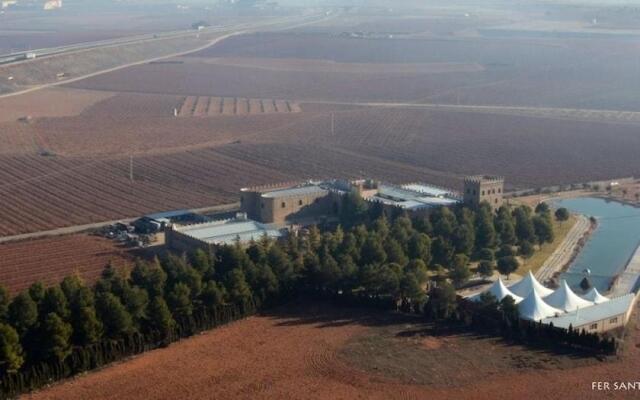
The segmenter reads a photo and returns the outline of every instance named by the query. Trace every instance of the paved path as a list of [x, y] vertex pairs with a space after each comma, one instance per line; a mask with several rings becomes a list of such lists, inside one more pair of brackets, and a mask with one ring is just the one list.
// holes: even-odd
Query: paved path
[[580, 240], [589, 230], [591, 223], [589, 219], [583, 215], [579, 215], [577, 221], [563, 241], [549, 258], [545, 262], [541, 268], [535, 274], [536, 278], [541, 282], [545, 282], [553, 277], [556, 272], [560, 272], [571, 260]]
[[640, 278], [640, 247], [639, 245], [635, 252], [630, 259], [625, 269], [616, 279], [611, 289], [607, 295], [611, 297], [616, 297], [624, 295], [633, 291]]

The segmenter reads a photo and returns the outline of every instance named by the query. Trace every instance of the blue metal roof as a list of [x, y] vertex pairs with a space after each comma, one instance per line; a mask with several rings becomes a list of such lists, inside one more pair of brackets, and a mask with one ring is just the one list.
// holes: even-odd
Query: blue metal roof
[[194, 213], [190, 210], [184, 209], [180, 209], [182, 210], [177, 210], [161, 212], [145, 215], [144, 217], [151, 219], [155, 219], [154, 220], [162, 218], [173, 218], [192, 214]]
[[430, 185], [415, 183], [417, 184], [411, 184], [403, 185], [402, 188], [416, 192], [426, 195], [434, 197], [441, 197], [453, 194], [451, 191], [434, 186]]
[[320, 193], [327, 193], [327, 190], [317, 185], [307, 185], [309, 186], [304, 186], [285, 189], [277, 190], [272, 191], [263, 193], [261, 197], [270, 198], [296, 196]]
[[[380, 185], [377, 195], [373, 196], [371, 200], [382, 202], [383, 204], [392, 205], [409, 210], [416, 210], [440, 206], [447, 206], [457, 204], [458, 200], [445, 197], [439, 197], [424, 195], [430, 186], [416, 185], [408, 185], [401, 187], [390, 185]], [[424, 190], [413, 190], [413, 188], [417, 189], [422, 188]], [[440, 190], [438, 193], [445, 192]]]

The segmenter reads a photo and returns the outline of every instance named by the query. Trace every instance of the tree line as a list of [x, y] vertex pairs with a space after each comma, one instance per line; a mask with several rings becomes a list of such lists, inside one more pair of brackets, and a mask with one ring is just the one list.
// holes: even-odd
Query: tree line
[[300, 235], [291, 235], [281, 241], [272, 241], [265, 237], [242, 247], [240, 243], [218, 247], [213, 255], [198, 249], [189, 254], [168, 254], [150, 261], [138, 259], [131, 270], [116, 270], [108, 266], [96, 284], [89, 288], [77, 274], [67, 277], [60, 284], [46, 287], [39, 282], [12, 298], [0, 287], [0, 371], [9, 375], [41, 365], [65, 365], [81, 351], [103, 352], [108, 343], [143, 343], [143, 347], [158, 347], [210, 323], [196, 322], [211, 319], [224, 323], [232, 317], [220, 317], [221, 307], [232, 307], [234, 316], [246, 315], [254, 310], [270, 306], [301, 291], [309, 290], [332, 294], [346, 294], [375, 300], [388, 299], [390, 303], [400, 304], [408, 311], [422, 312], [426, 299], [425, 289], [430, 279], [450, 280], [455, 285], [462, 285], [471, 277], [470, 261], [479, 262], [478, 271], [483, 274], [496, 268], [503, 273], [513, 272], [518, 266], [517, 255], [527, 257], [542, 243], [552, 241], [554, 233], [549, 208], [503, 207], [494, 213], [486, 204], [475, 210], [464, 207], [434, 209], [428, 216], [409, 216], [402, 212], [388, 211], [377, 205], [369, 205], [354, 195], [345, 197], [339, 226], [311, 227]]

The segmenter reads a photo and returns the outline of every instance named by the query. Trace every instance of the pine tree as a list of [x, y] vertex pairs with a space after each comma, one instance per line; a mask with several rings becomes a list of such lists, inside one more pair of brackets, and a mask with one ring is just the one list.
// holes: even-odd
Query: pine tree
[[209, 255], [204, 250], [200, 249], [196, 249], [194, 253], [192, 254], [191, 259], [191, 264], [198, 272], [201, 276], [205, 275], [209, 275], [213, 274], [213, 263]]
[[13, 327], [7, 324], [0, 323], [0, 371], [7, 373], [12, 373], [18, 371], [24, 362], [23, 351], [20, 344], [19, 335]]
[[85, 346], [96, 343], [101, 339], [103, 331], [103, 326], [96, 314], [95, 308], [91, 306], [86, 306], [72, 312], [72, 325], [73, 331], [72, 342], [80, 346]]
[[221, 285], [215, 281], [211, 280], [204, 283], [203, 288], [201, 295], [202, 302], [205, 307], [212, 309], [216, 306], [224, 304], [226, 295], [225, 287]]
[[34, 283], [30, 286], [28, 291], [30, 296], [38, 306], [43, 299], [45, 294], [46, 289], [42, 282], [39, 282], [39, 281]]
[[42, 353], [43, 359], [56, 359], [62, 361], [71, 353], [71, 342], [72, 328], [70, 324], [66, 322], [59, 316], [56, 313], [52, 312], [45, 316], [40, 326], [39, 343]]
[[403, 266], [407, 264], [409, 260], [404, 251], [402, 246], [397, 240], [392, 238], [385, 241], [383, 246], [386, 254], [387, 254], [387, 261], [391, 263], [395, 263]]
[[1, 283], [0, 286], [0, 321], [6, 321], [7, 317], [8, 310], [10, 302], [10, 296], [8, 291]]
[[553, 242], [554, 238], [553, 226], [551, 220], [550, 214], [546, 213], [545, 214], [537, 215], [532, 219], [535, 234], [540, 244]]
[[38, 309], [36, 304], [31, 297], [28, 292], [24, 291], [17, 295], [13, 300], [9, 306], [8, 313], [8, 319], [21, 337], [25, 335], [29, 329], [30, 329], [36, 324], [38, 317]]
[[191, 291], [187, 285], [183, 283], [176, 283], [168, 294], [167, 301], [173, 313], [176, 318], [182, 318], [190, 316], [193, 312], [193, 304], [191, 298]]
[[148, 304], [147, 314], [148, 316], [148, 326], [151, 330], [159, 333], [162, 339], [168, 338], [175, 326], [175, 322], [167, 304], [161, 296], [154, 296]]
[[226, 286], [229, 296], [229, 300], [233, 303], [241, 303], [250, 300], [252, 295], [251, 290], [248, 285], [246, 281], [244, 273], [240, 269], [236, 269], [229, 272], [227, 276], [226, 282]]
[[363, 264], [382, 264], [387, 260], [387, 256], [381, 243], [375, 236], [372, 235], [367, 238], [361, 250], [360, 257], [360, 262]]
[[491, 209], [485, 202], [479, 209], [476, 219], [476, 249], [487, 248], [494, 248], [496, 245], [496, 234]]
[[53, 286], [46, 289], [44, 296], [40, 304], [39, 314], [43, 317], [47, 317], [49, 313], [54, 313], [65, 321], [69, 318], [70, 312], [68, 301], [64, 293], [59, 286]]
[[525, 206], [520, 206], [514, 210], [513, 214], [515, 219], [515, 225], [516, 235], [519, 241], [526, 241], [533, 242], [537, 241], [535, 234], [533, 223], [531, 219], [531, 213], [529, 208]]
[[141, 323], [145, 318], [145, 314], [149, 298], [147, 291], [143, 288], [127, 284], [123, 289], [122, 298], [121, 297], [122, 303], [131, 317], [135, 328], [139, 329]]
[[471, 274], [470, 270], [468, 266], [469, 259], [466, 255], [462, 254], [456, 254], [454, 258], [454, 262], [449, 272], [449, 275], [453, 282], [455, 286], [459, 286], [467, 282], [470, 278]]
[[418, 259], [423, 261], [426, 266], [431, 262], [432, 257], [431, 252], [431, 239], [426, 234], [422, 233], [414, 232], [414, 233], [409, 240], [408, 245], [408, 255], [410, 259]]
[[100, 293], [96, 299], [96, 309], [98, 316], [104, 327], [104, 335], [110, 338], [118, 338], [134, 330], [132, 318], [118, 297], [111, 293]]

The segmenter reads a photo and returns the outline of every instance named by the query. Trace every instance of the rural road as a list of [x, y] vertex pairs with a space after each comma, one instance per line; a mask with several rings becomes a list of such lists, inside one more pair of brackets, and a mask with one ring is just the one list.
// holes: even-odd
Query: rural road
[[[235, 28], [231, 27], [227, 30], [240, 29], [216, 37], [203, 45], [183, 51], [152, 58], [137, 61], [102, 70], [72, 78], [39, 85], [13, 92], [0, 95], [0, 99], [10, 97], [21, 95], [48, 88], [67, 84], [126, 68], [171, 58], [178, 57], [203, 50], [216, 44], [230, 37], [247, 33], [259, 28], [263, 29], [274, 25], [285, 24], [287, 25], [280, 29], [289, 29], [317, 23], [329, 19], [333, 18], [337, 15], [325, 16], [322, 14], [325, 18], [316, 18], [320, 15], [309, 16], [305, 16], [303, 21], [293, 21], [289, 25], [286, 20], [279, 20], [262, 24], [239, 24]], [[133, 43], [107, 45], [100, 47], [95, 47], [49, 56], [53, 57], [65, 55], [78, 52], [85, 52], [98, 49], [103, 48], [131, 45], [154, 40], [167, 40], [167, 38], [159, 39], [148, 39]], [[199, 33], [194, 31], [192, 35], [198, 35]], [[47, 57], [34, 60], [40, 60]], [[16, 64], [9, 64], [12, 66]]]
[[[127, 223], [127, 224], [139, 218], [139, 216], [132, 218], [125, 218], [88, 224], [65, 227], [44, 231], [34, 232], [10, 236], [0, 237], [0, 244], [2, 243], [25, 240], [40, 238], [51, 236], [58, 236], [78, 233], [100, 228], [105, 226], [112, 225], [118, 222]], [[191, 209], [192, 212], [197, 213], [222, 212], [231, 211], [239, 208], [240, 204], [238, 203], [228, 203], [230, 204], [225, 204], [195, 209]]]
[[545, 282], [552, 278], [555, 273], [560, 271], [569, 263], [580, 240], [588, 231], [591, 225], [590, 219], [583, 215], [579, 215], [577, 221], [563, 241], [549, 258], [545, 262], [541, 268], [535, 274], [536, 278], [541, 282]]
[[638, 246], [626, 265], [625, 269], [615, 280], [610, 291], [606, 294], [611, 297], [618, 297], [630, 293], [634, 290], [640, 275], [640, 246]]

